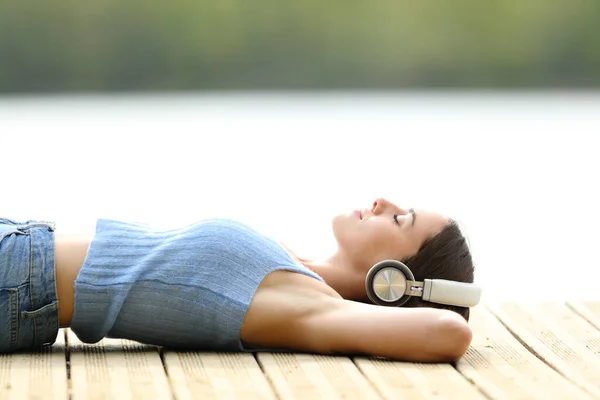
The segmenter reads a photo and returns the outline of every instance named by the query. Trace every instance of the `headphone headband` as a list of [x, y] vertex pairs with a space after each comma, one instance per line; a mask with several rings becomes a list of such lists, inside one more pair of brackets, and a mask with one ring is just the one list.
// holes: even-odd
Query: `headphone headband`
[[435, 279], [432, 280], [424, 279], [423, 300], [436, 303], [450, 305], [469, 307], [475, 306], [479, 303], [481, 295], [481, 289], [478, 285], [467, 283], [447, 280]]

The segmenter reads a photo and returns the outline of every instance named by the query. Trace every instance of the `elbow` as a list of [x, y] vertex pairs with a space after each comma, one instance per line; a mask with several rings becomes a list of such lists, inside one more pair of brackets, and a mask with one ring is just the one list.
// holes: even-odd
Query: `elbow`
[[439, 321], [442, 325], [440, 331], [442, 338], [441, 343], [443, 343], [440, 356], [442, 362], [454, 362], [459, 360], [467, 351], [472, 341], [472, 331], [468, 324], [463, 318], [458, 315], [449, 315], [444, 317]]

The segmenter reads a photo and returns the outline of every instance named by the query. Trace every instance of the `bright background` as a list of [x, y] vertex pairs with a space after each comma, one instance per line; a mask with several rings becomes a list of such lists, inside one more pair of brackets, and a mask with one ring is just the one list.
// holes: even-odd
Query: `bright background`
[[0, 135], [2, 168], [0, 209], [5, 217], [53, 219], [66, 229], [91, 228], [96, 217], [126, 218], [172, 227], [208, 216], [237, 217], [272, 232], [303, 257], [325, 256], [334, 248], [329, 222], [334, 215], [370, 205], [376, 196], [384, 196], [402, 205], [433, 209], [458, 219], [466, 230], [477, 265], [477, 281], [484, 286], [484, 298], [599, 298], [597, 287], [600, 265], [597, 257], [600, 195], [598, 191], [600, 112], [600, 95], [575, 93], [440, 93], [383, 94], [229, 93], [39, 97], [12, 98], [0, 101]]
[[402, 205], [433, 209], [459, 220], [468, 236], [477, 265], [477, 281], [484, 286], [484, 298], [600, 298], [599, 217], [600, 51], [600, 2], [576, 0], [422, 1], [311, 1], [294, 2], [241, 0], [145, 2], [138, 0], [75, 1], [1, 0], [0, 15], [0, 215], [16, 218], [54, 219], [65, 229], [93, 228], [95, 217], [114, 217], [174, 226], [209, 216], [238, 217], [268, 230], [304, 257], [327, 256], [333, 245], [329, 222], [334, 215], [371, 205], [376, 196], [384, 196]]

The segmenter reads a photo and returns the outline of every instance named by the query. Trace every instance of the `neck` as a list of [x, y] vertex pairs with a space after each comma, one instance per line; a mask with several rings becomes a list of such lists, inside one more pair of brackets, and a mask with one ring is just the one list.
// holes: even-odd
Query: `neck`
[[330, 257], [322, 260], [315, 260], [299, 259], [305, 266], [313, 271], [323, 278], [327, 284], [345, 299], [357, 301], [366, 301], [367, 298], [365, 286], [365, 275], [357, 268], [341, 253], [337, 253]]

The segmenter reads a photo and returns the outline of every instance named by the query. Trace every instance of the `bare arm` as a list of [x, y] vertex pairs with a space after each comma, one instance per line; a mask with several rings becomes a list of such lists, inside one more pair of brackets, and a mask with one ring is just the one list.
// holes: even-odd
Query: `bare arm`
[[364, 354], [400, 360], [423, 362], [444, 362], [455, 361], [463, 355], [470, 345], [472, 334], [468, 325], [461, 316], [450, 311], [430, 308], [401, 308], [377, 306], [337, 299], [331, 299], [331, 304], [306, 318], [302, 325], [308, 347], [315, 351], [323, 353]]
[[446, 362], [461, 358], [471, 342], [471, 329], [461, 316], [451, 311], [428, 308], [407, 308], [385, 307], [344, 300], [328, 286], [304, 275], [285, 271], [277, 271], [264, 278], [251, 303], [240, 332], [242, 341], [251, 346], [277, 348], [326, 354], [335, 353], [349, 355], [366, 354], [400, 360], [428, 362]]

